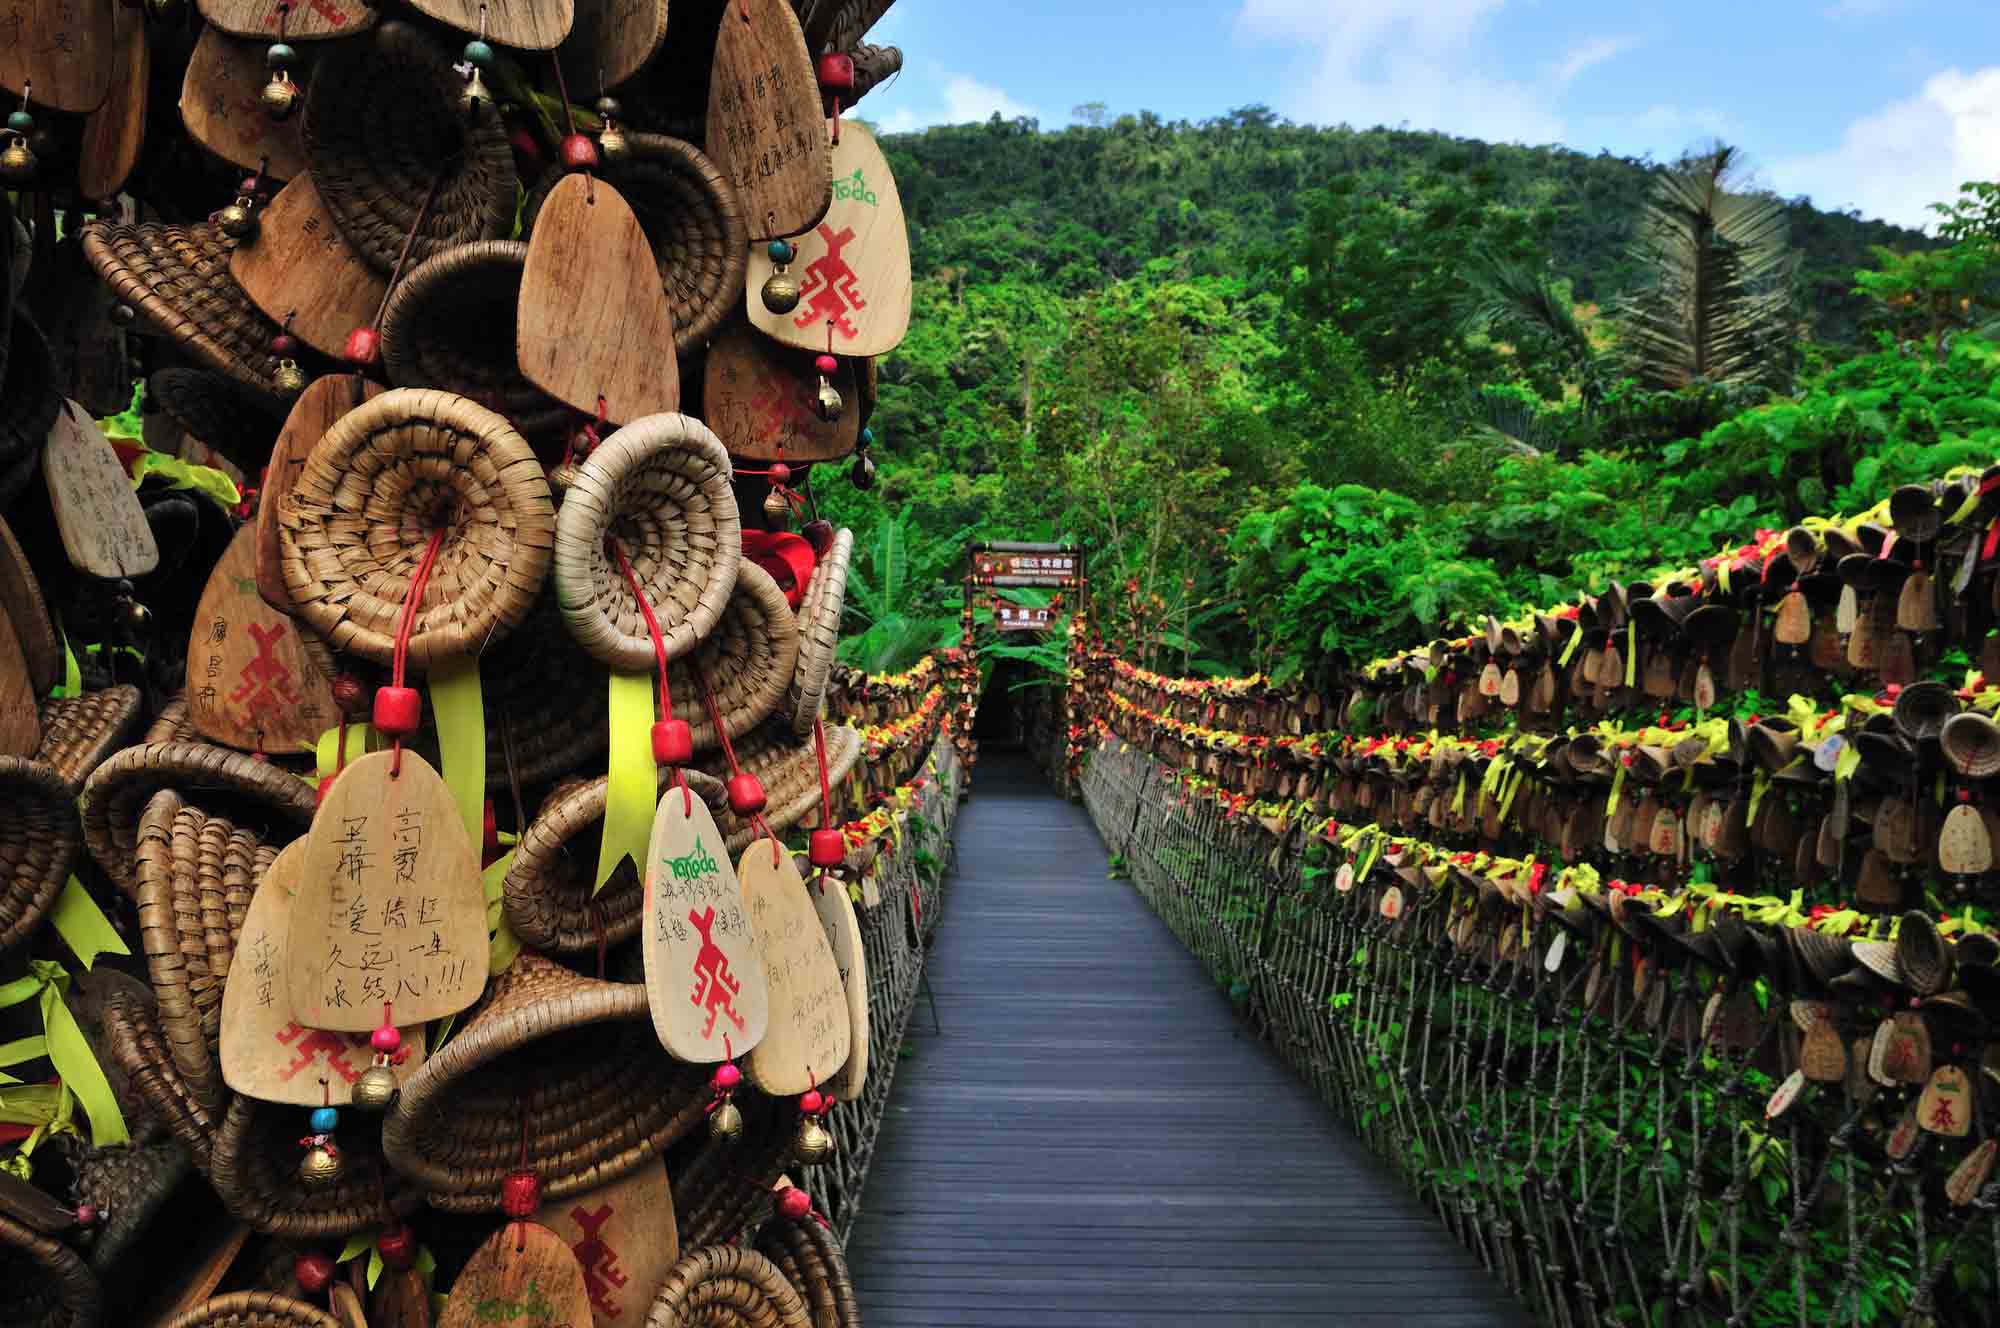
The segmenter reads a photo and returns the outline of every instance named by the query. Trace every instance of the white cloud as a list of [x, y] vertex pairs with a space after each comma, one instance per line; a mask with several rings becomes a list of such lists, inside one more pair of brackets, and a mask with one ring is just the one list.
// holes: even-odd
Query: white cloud
[[1641, 43], [1636, 35], [1628, 35], [1601, 36], [1588, 39], [1574, 46], [1554, 70], [1557, 84], [1566, 86], [1587, 71], [1635, 48]]
[[[942, 85], [919, 106], [899, 105], [875, 122], [883, 132], [906, 132], [933, 125], [984, 122], [997, 112], [1005, 120], [1022, 117], [1043, 118], [1039, 111], [1009, 96], [1001, 89], [966, 75], [946, 73]], [[905, 82], [905, 90], [915, 90]]]
[[1771, 172], [1775, 185], [1785, 194], [1808, 194], [1823, 208], [1856, 208], [1865, 215], [1916, 227], [1935, 220], [1927, 205], [1953, 199], [1964, 181], [2000, 179], [2000, 65], [1965, 73], [1955, 68], [1931, 76], [1916, 96], [1889, 105], [1851, 123], [1834, 149], [1774, 163]]

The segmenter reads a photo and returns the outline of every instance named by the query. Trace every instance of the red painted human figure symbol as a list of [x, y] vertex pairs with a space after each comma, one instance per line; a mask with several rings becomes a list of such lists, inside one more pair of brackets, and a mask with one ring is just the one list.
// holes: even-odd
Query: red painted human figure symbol
[[759, 437], [767, 438], [792, 433], [807, 433], [818, 424], [813, 409], [808, 403], [803, 385], [799, 380], [788, 379], [777, 373], [759, 375], [759, 389], [755, 397], [756, 429]]
[[572, 1247], [572, 1254], [583, 1271], [588, 1297], [595, 1313], [604, 1318], [619, 1318], [623, 1309], [610, 1300], [611, 1291], [625, 1287], [629, 1278], [617, 1268], [618, 1254], [600, 1234], [602, 1228], [613, 1215], [613, 1208], [608, 1203], [600, 1206], [594, 1214], [580, 1205], [573, 1208], [570, 1214], [584, 1234]]
[[287, 1081], [311, 1065], [323, 1052], [328, 1066], [345, 1081], [352, 1084], [360, 1073], [346, 1062], [351, 1043], [340, 1034], [323, 1030], [309, 1030], [293, 1021], [274, 1035], [278, 1042], [293, 1049], [295, 1060], [280, 1071], [280, 1077]]
[[242, 705], [253, 715], [268, 713], [286, 706], [298, 706], [302, 701], [293, 690], [291, 673], [276, 658], [274, 647], [288, 629], [287, 624], [273, 623], [267, 631], [254, 622], [248, 625], [248, 631], [258, 647], [258, 653], [240, 673], [240, 686], [228, 696], [231, 704]]
[[732, 998], [740, 989], [740, 981], [730, 975], [727, 956], [711, 938], [716, 909], [711, 905], [701, 913], [689, 909], [688, 918], [702, 937], [702, 944], [694, 964], [696, 982], [691, 995], [691, 1003], [707, 1012], [708, 1018], [702, 1033], [704, 1040], [712, 1036], [718, 1014], [725, 1014], [740, 1034], [747, 1027], [744, 1019], [734, 1010]]
[[1951, 1100], [1940, 1095], [1935, 1104], [1930, 1123], [1932, 1130], [1942, 1132], [1951, 1130], [1957, 1125]]
[[826, 321], [843, 337], [850, 340], [859, 334], [847, 315], [868, 306], [856, 287], [857, 275], [841, 253], [855, 236], [851, 226], [835, 232], [829, 224], [822, 222], [817, 228], [819, 236], [827, 245], [827, 252], [808, 265], [802, 293], [806, 305], [794, 321], [797, 328], [804, 329]]

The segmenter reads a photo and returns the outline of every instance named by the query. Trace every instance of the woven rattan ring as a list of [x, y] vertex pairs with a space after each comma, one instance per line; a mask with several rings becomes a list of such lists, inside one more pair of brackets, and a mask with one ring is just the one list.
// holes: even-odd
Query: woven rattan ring
[[15, 757], [0, 757], [0, 805], [7, 809], [0, 817], [0, 954], [29, 939], [54, 904], [75, 865], [82, 841], [73, 790], [52, 767], [40, 761]]
[[263, 1291], [241, 1291], [215, 1297], [193, 1307], [168, 1322], [164, 1328], [342, 1328], [341, 1324], [330, 1315], [306, 1303], [281, 1294]]
[[433, 387], [459, 393], [507, 417], [523, 433], [534, 437], [561, 429], [574, 415], [567, 408], [536, 388], [519, 373], [516, 350], [516, 306], [528, 245], [517, 241], [491, 240], [452, 247], [413, 267], [391, 292], [383, 319], [381, 349], [385, 372], [394, 386]]
[[391, 20], [364, 38], [327, 44], [312, 73], [301, 121], [300, 138], [314, 184], [336, 224], [357, 254], [382, 273], [393, 271], [407, 239], [411, 263], [420, 262], [451, 246], [504, 236], [512, 220], [516, 176], [509, 140], [498, 116], [488, 114], [468, 123], [457, 105], [464, 86], [444, 45], [412, 25]]
[[0, 1325], [31, 1325], [35, 1328], [92, 1328], [101, 1321], [102, 1306], [99, 1280], [75, 1250], [55, 1236], [44, 1234], [8, 1217], [0, 1215]]
[[[722, 322], [742, 299], [750, 245], [747, 224], [735, 191], [717, 164], [692, 144], [677, 138], [650, 133], [626, 132], [627, 151], [619, 161], [604, 163], [603, 174], [627, 200], [648, 239], [672, 310], [677, 354], [685, 355], [706, 345]], [[524, 226], [529, 230], [560, 173], [549, 172], [528, 199], [524, 211]]]
[[696, 753], [718, 748], [720, 742], [696, 675], [710, 688], [726, 732], [732, 740], [752, 730], [784, 704], [797, 664], [799, 635], [797, 619], [775, 581], [760, 567], [745, 559], [738, 568], [736, 588], [717, 627], [692, 654], [670, 665], [670, 684], [677, 710], [690, 724]]
[[389, 1226], [423, 1206], [421, 1193], [388, 1168], [375, 1142], [362, 1135], [343, 1136], [339, 1144], [344, 1164], [340, 1178], [320, 1189], [300, 1186], [296, 1166], [299, 1121], [297, 1108], [277, 1106], [240, 1095], [231, 1099], [214, 1142], [209, 1177], [227, 1211], [260, 1232], [304, 1240], [336, 1239], [370, 1228]]
[[824, 1224], [810, 1220], [795, 1222], [777, 1218], [765, 1224], [756, 1237], [756, 1248], [773, 1262], [807, 1302], [815, 1328], [859, 1328], [862, 1318], [840, 1242]]
[[791, 688], [793, 732], [801, 737], [809, 734], [821, 710], [837, 649], [854, 538], [850, 529], [842, 528], [815, 569], [798, 613], [800, 640], [798, 661]]
[[196, 1168], [207, 1171], [218, 1121], [190, 1093], [174, 1062], [149, 997], [120, 991], [105, 1002], [104, 1033], [109, 1059], [127, 1077], [134, 1093], [156, 1119], [163, 1123], [188, 1150]]
[[699, 421], [676, 413], [638, 418], [605, 439], [578, 468], [557, 520], [554, 571], [559, 606], [572, 635], [591, 655], [616, 671], [645, 672], [655, 668], [655, 653], [642, 610], [606, 541], [617, 540], [655, 614], [669, 660], [683, 655], [714, 630], [737, 585], [742, 538], [728, 455], [719, 440]]
[[[819, 779], [818, 754], [811, 740], [799, 744], [773, 725], [765, 727], [735, 748], [740, 767], [758, 777], [766, 792], [767, 804], [761, 818], [774, 834], [782, 835], [803, 822], [818, 823], [822, 794]], [[861, 755], [860, 733], [845, 725], [827, 727], [825, 734], [828, 784], [837, 822], [840, 818], [844, 786]], [[741, 852], [762, 833], [751, 821], [739, 818], [725, 807], [717, 813], [716, 822], [732, 854]], [[704, 763], [711, 774], [724, 778], [727, 768], [718, 755]]]
[[444, 530], [409, 640], [408, 660], [419, 669], [452, 658], [478, 654], [528, 616], [548, 568], [555, 527], [553, 504], [541, 465], [524, 439], [500, 415], [466, 398], [442, 391], [394, 388], [342, 417], [313, 448], [279, 517], [282, 570], [295, 610], [336, 649], [390, 664], [405, 598], [435, 530]]
[[123, 684], [73, 697], [48, 699], [41, 706], [42, 741], [35, 758], [51, 766], [73, 791], [79, 791], [93, 770], [128, 741], [140, 718], [142, 698], [136, 687]]
[[673, 1062], [659, 1051], [642, 985], [589, 980], [528, 950], [489, 985], [486, 997], [463, 1027], [410, 1078], [382, 1127], [383, 1149], [391, 1165], [427, 1190], [431, 1205], [455, 1212], [497, 1212], [504, 1178], [521, 1165], [524, 1130], [528, 1163], [542, 1176], [544, 1200], [565, 1198], [619, 1179], [681, 1138], [703, 1121], [709, 1097], [706, 1071]]
[[803, 1301], [775, 1264], [755, 1250], [718, 1244], [686, 1252], [665, 1277], [645, 1322], [646, 1328], [813, 1328]]

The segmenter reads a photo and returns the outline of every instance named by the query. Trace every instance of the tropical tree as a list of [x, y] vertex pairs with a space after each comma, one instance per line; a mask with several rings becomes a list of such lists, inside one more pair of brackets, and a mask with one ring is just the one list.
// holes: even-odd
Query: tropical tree
[[841, 661], [870, 673], [895, 673], [912, 665], [928, 652], [958, 644], [960, 625], [956, 605], [966, 549], [974, 528], [967, 527], [943, 539], [925, 537], [912, 544], [906, 510], [884, 518], [859, 545], [848, 573], [843, 630], [837, 653]]

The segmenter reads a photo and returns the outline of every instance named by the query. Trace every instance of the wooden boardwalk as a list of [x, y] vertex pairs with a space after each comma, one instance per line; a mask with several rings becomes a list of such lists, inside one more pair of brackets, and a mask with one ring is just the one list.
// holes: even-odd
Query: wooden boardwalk
[[1273, 1053], [1250, 1037], [1205, 973], [1126, 883], [1109, 879], [1106, 853], [1085, 812], [1052, 796], [1026, 766], [989, 755], [976, 770], [975, 791], [957, 826], [958, 864], [928, 969], [943, 1033], [934, 1034], [920, 1002], [848, 1253], [868, 1328], [1100, 1328], [1321, 1323], [1466, 1328], [1527, 1322], [1470, 1256], [1388, 1176]]

